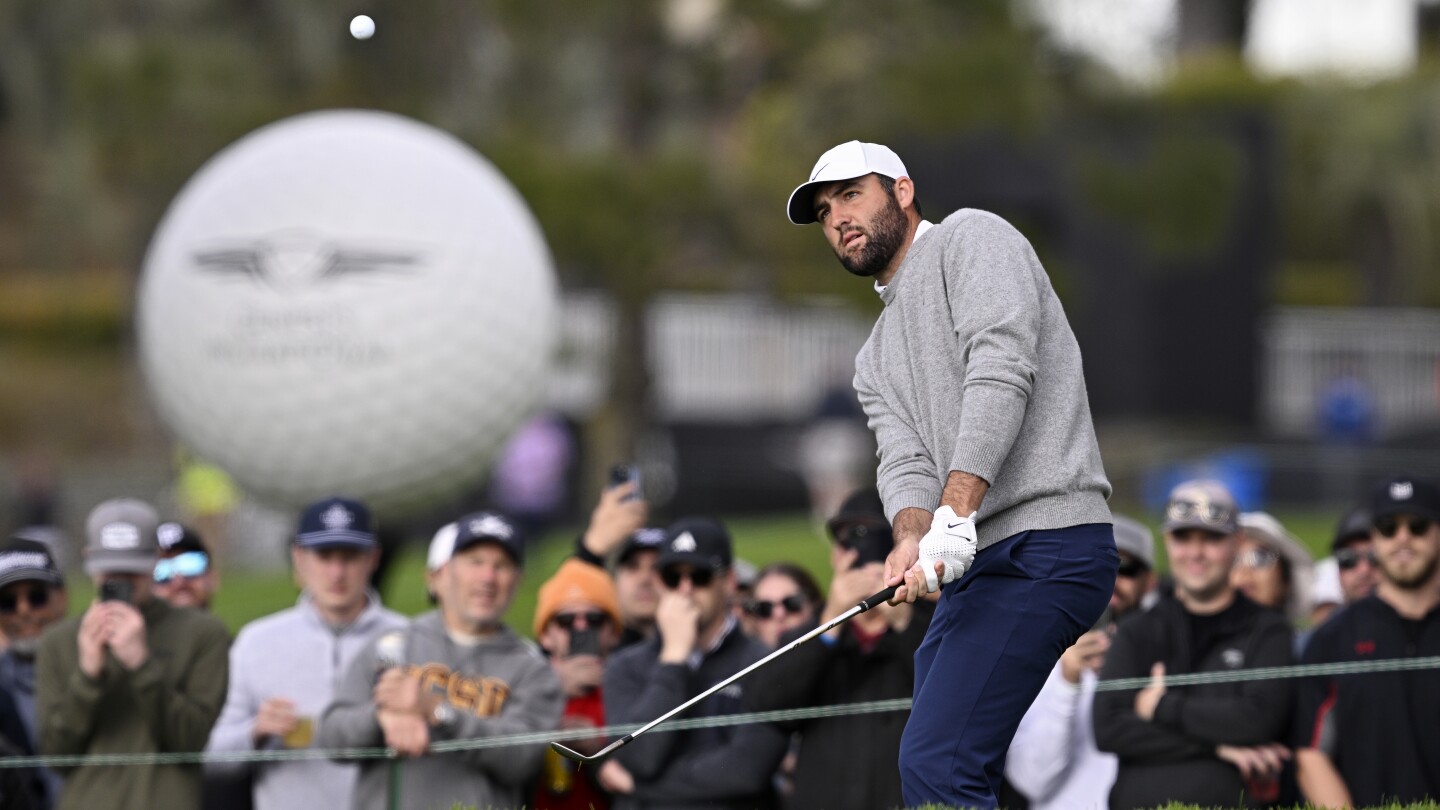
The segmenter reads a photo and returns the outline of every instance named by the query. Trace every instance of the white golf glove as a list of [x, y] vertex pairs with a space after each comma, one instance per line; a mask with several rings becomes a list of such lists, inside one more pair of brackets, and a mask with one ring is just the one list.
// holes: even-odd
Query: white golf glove
[[[920, 541], [918, 563], [926, 577], [927, 591], [938, 591], [941, 585], [949, 583], [961, 577], [973, 563], [977, 547], [977, 537], [975, 523], [976, 512], [966, 517], [959, 517], [949, 505], [943, 505], [934, 513], [930, 530]], [[936, 561], [943, 562], [945, 567], [943, 578], [938, 580], [933, 566]]]

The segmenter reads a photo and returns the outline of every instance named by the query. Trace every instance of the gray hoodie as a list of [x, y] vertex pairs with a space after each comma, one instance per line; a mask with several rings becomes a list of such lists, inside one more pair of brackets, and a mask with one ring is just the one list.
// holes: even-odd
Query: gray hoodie
[[[559, 681], [537, 647], [506, 628], [473, 646], [460, 646], [447, 635], [438, 611], [416, 617], [410, 624], [400, 649], [385, 654], [417, 669], [455, 711], [456, 719], [452, 724], [430, 727], [431, 741], [480, 738], [557, 729], [565, 702]], [[410, 810], [450, 809], [456, 801], [465, 806], [507, 808], [522, 806], [542, 762], [543, 744], [438, 754], [400, 761], [400, 806]], [[371, 696], [377, 673], [386, 666], [374, 642], [358, 655], [343, 679], [335, 699], [322, 716], [316, 743], [322, 747], [368, 747], [385, 745]], [[380, 810], [388, 805], [391, 762], [369, 759], [360, 764], [360, 777], [352, 806], [358, 810]]]
[[[296, 606], [250, 622], [242, 629], [230, 649], [230, 680], [227, 698], [219, 720], [210, 735], [207, 751], [246, 751], [255, 749], [251, 731], [261, 703], [270, 698], [286, 698], [295, 703], [297, 716], [315, 721], [332, 699], [341, 678], [357, 655], [382, 633], [407, 627], [407, 618], [382, 606], [378, 594], [371, 592], [367, 608], [348, 626], [337, 631], [323, 620], [308, 595], [302, 595]], [[254, 805], [257, 810], [305, 809], [346, 804], [354, 790], [358, 769], [354, 764], [317, 760], [289, 761], [254, 765]], [[206, 768], [222, 772], [242, 770], [248, 765], [211, 763]], [[269, 740], [262, 748], [281, 748], [280, 740]]]
[[1019, 532], [1112, 522], [1106, 502], [1111, 490], [1102, 466], [1089, 409], [1079, 347], [1050, 281], [1028, 241], [1002, 218], [980, 210], [962, 209], [917, 237], [896, 274], [881, 293], [885, 307], [856, 360], [855, 388], [878, 442], [877, 484], [889, 519], [908, 506], [935, 511], [949, 471], [973, 474], [991, 484], [976, 519], [980, 549]]

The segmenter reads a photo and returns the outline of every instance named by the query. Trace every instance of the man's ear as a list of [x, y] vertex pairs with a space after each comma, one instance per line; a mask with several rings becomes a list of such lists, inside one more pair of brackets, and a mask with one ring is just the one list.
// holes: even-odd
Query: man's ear
[[908, 177], [901, 177], [895, 180], [894, 187], [894, 192], [897, 203], [899, 207], [913, 214], [913, 206], [915, 191], [913, 181]]

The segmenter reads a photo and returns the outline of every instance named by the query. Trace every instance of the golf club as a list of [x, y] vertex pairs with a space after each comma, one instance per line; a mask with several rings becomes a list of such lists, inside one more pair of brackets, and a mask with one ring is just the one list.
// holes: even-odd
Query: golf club
[[889, 600], [895, 594], [896, 586], [891, 586], [863, 600], [849, 610], [771, 653], [633, 732], [621, 737], [593, 755], [587, 756], [556, 742], [550, 742], [550, 748], [562, 756], [574, 761], [583, 763], [601, 760], [642, 734], [699, 702], [780, 656], [819, 636], [853, 617]]

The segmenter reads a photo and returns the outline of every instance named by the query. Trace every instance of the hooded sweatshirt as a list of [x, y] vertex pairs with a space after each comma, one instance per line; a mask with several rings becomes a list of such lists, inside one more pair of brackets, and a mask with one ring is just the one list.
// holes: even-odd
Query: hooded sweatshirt
[[[342, 680], [333, 703], [324, 711], [318, 728], [317, 745], [327, 748], [376, 747], [385, 745], [372, 697], [376, 674], [388, 666], [403, 665], [420, 674], [426, 685], [454, 710], [454, 722], [429, 727], [431, 743], [558, 729], [565, 700], [560, 684], [538, 647], [502, 626], [498, 632], [471, 645], [457, 643], [447, 634], [439, 612], [432, 611], [415, 618], [403, 633], [403, 642], [392, 645], [388, 634], [368, 645], [354, 660]], [[400, 780], [399, 807], [423, 809], [452, 807], [457, 802], [464, 806], [506, 808], [522, 806], [541, 764], [544, 745], [536, 744], [437, 754], [397, 761]], [[352, 806], [358, 810], [380, 810], [387, 807], [392, 762], [366, 759], [359, 765], [360, 775]]]

